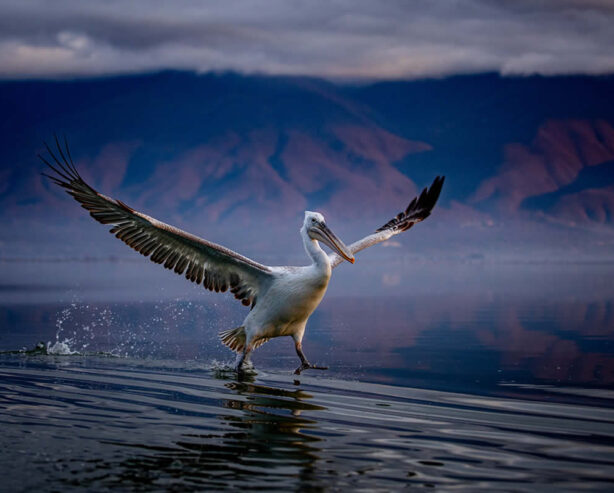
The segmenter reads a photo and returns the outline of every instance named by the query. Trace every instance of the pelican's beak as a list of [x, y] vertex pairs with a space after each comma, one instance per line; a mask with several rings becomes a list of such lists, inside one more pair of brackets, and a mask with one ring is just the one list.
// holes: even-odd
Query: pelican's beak
[[326, 225], [321, 223], [317, 225], [314, 229], [317, 235], [317, 239], [324, 243], [346, 260], [354, 265], [355, 260], [354, 257], [347, 247]]

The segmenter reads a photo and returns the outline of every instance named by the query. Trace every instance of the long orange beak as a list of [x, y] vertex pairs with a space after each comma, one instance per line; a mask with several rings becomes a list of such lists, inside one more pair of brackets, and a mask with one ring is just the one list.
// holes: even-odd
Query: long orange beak
[[344, 259], [353, 264], [355, 263], [355, 258], [348, 248], [325, 224], [318, 224], [315, 229], [318, 239], [342, 256]]

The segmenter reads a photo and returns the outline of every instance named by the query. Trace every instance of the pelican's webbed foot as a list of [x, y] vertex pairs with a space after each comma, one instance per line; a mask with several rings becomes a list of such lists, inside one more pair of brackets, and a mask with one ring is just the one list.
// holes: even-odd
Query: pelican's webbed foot
[[301, 365], [293, 373], [300, 376], [301, 372], [307, 369], [326, 370], [328, 369], [328, 367], [320, 366], [313, 365], [309, 363], [302, 350], [302, 345], [300, 341], [296, 341], [295, 344], [296, 351], [301, 361]]
[[294, 371], [294, 374], [299, 375], [300, 375], [303, 370], [309, 369], [324, 370], [328, 370], [328, 367], [324, 366], [311, 365], [309, 362], [305, 361]]

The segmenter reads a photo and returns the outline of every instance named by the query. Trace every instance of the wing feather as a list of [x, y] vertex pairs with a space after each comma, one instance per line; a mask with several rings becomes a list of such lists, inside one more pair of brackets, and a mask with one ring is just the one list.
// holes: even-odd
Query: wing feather
[[[364, 249], [387, 240], [393, 236], [408, 230], [415, 224], [424, 220], [430, 215], [440, 195], [445, 177], [441, 176], [437, 176], [429, 188], [424, 188], [420, 195], [413, 198], [405, 210], [401, 212], [373, 233], [348, 246], [351, 253], [355, 254]], [[332, 269], [340, 264], [344, 259], [336, 253], [330, 253], [329, 257]]]
[[66, 139], [63, 150], [57, 137], [55, 139], [59, 157], [45, 144], [53, 165], [44, 157], [39, 155], [40, 159], [52, 170], [53, 174], [41, 173], [64, 189], [87, 210], [94, 219], [103, 224], [113, 225], [109, 231], [126, 244], [151, 260], [180, 275], [185, 274], [186, 279], [202, 285], [210, 291], [223, 292], [229, 289], [245, 306], [254, 305], [259, 293], [271, 277], [271, 269], [222, 246], [205, 240], [148, 216], [135, 210], [121, 201], [110, 198], [98, 192], [84, 181], [74, 166]]

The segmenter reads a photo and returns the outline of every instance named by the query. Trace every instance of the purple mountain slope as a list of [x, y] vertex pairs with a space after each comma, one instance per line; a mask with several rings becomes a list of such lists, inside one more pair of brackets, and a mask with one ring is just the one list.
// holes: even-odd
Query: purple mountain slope
[[[131, 255], [105, 237], [87, 215], [38, 173], [43, 169], [35, 154], [44, 152], [43, 140], [51, 141], [54, 131], [67, 135], [80, 173], [97, 189], [155, 217], [248, 254], [301, 255], [296, 235], [304, 209], [320, 210], [349, 242], [374, 230], [407, 205], [408, 201], [438, 173], [449, 176], [441, 199], [426, 231], [400, 238], [394, 245], [411, 245], [409, 252], [492, 252], [541, 243], [545, 227], [550, 239], [540, 246], [549, 249], [553, 242], [603, 253], [612, 245], [614, 185], [607, 177], [614, 161], [614, 108], [598, 102], [598, 96], [577, 94], [578, 85], [593, 84], [594, 79], [502, 79], [495, 76], [472, 76], [445, 80], [358, 87], [340, 86], [313, 79], [163, 73], [158, 75], [66, 82], [7, 82], [0, 84], [0, 107], [4, 113], [0, 190], [1, 256], [76, 255], [87, 245], [88, 254]], [[543, 90], [545, 82], [561, 93], [574, 92], [584, 104], [549, 101], [534, 104], [535, 93]], [[605, 93], [614, 87], [614, 81], [602, 78], [595, 88]], [[482, 87], [482, 99], [472, 106], [469, 97], [478, 98]]]

